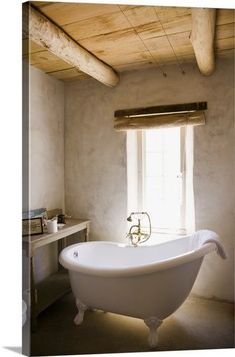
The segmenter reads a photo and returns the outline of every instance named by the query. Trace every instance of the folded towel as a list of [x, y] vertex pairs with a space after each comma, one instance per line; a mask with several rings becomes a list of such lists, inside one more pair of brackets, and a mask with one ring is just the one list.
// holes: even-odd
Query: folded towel
[[221, 243], [216, 239], [207, 239], [207, 240], [203, 242], [203, 244], [210, 243], [215, 243], [217, 247], [217, 251], [216, 249], [218, 256], [219, 254], [222, 259], [226, 259], [227, 257], [227, 256], [223, 247]]
[[203, 245], [207, 243], [213, 243], [215, 244], [217, 249], [216, 248], [217, 253], [222, 259], [226, 259], [227, 257], [226, 253], [220, 241], [219, 242], [219, 237], [215, 232], [208, 230], [199, 230], [193, 234], [193, 240], [198, 242], [199, 246]]

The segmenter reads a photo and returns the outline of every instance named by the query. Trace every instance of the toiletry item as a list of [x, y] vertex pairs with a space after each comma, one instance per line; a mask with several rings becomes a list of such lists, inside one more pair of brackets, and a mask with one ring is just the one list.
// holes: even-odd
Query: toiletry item
[[50, 219], [52, 220], [48, 220], [47, 223], [47, 227], [48, 233], [54, 233], [58, 231], [57, 222], [57, 220], [55, 219]]
[[57, 217], [57, 223], [61, 224], [65, 224], [66, 223], [65, 220], [65, 215], [63, 214], [59, 214]]

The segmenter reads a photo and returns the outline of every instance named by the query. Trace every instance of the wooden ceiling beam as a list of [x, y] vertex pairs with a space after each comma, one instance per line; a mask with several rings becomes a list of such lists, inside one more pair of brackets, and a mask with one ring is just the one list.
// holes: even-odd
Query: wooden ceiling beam
[[112, 67], [103, 62], [76, 42], [60, 28], [37, 10], [31, 6], [24, 4], [23, 9], [23, 32], [33, 41], [72, 66], [89, 75], [104, 84], [113, 87], [119, 82], [119, 77]]
[[192, 19], [192, 31], [190, 37], [194, 51], [198, 66], [202, 74], [208, 76], [212, 74], [215, 68], [214, 40], [215, 34], [216, 9], [193, 8], [191, 9]]

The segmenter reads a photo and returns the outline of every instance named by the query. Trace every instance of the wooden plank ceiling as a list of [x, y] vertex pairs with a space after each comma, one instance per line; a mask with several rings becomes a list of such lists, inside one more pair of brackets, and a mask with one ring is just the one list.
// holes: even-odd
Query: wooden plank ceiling
[[[194, 51], [189, 36], [191, 32], [191, 8], [180, 7], [144, 6], [105, 4], [87, 4], [55, 2], [30, 2], [34, 7], [51, 20], [82, 46], [101, 60], [114, 68], [117, 72], [121, 72], [145, 67], [156, 66], [164, 75], [167, 64], [176, 64], [180, 71], [184, 71], [184, 62], [195, 62]], [[57, 78], [66, 81], [87, 78], [86, 74], [73, 67], [40, 46], [24, 38], [24, 57], [28, 57], [32, 65]], [[215, 49], [216, 56], [234, 56], [235, 9], [218, 9], [216, 18]]]

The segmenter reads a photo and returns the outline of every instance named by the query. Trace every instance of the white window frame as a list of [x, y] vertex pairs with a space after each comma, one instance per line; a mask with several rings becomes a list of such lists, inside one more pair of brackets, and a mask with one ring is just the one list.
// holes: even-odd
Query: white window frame
[[[192, 179], [193, 175], [192, 173], [193, 165], [193, 135], [192, 128], [184, 127], [180, 127], [180, 173], [182, 180], [182, 200], [180, 216], [181, 220], [180, 228], [176, 231], [173, 231], [168, 228], [153, 227], [153, 232], [171, 234], [188, 234], [194, 231], [194, 210], [193, 187]], [[137, 199], [133, 206], [129, 201], [128, 206], [128, 215], [130, 211], [143, 211], [143, 205], [145, 200], [144, 193], [145, 167], [144, 157], [145, 143], [145, 130], [141, 131], [136, 131], [134, 135], [132, 131], [131, 136], [135, 135], [135, 141], [132, 137], [132, 145], [134, 141], [136, 146], [134, 151], [132, 146], [132, 156], [135, 151], [136, 158], [135, 167], [135, 174], [133, 171], [128, 173], [129, 182], [133, 182], [135, 176], [137, 182], [135, 182]], [[129, 160], [127, 154], [127, 162], [131, 159], [129, 154]], [[187, 222], [188, 218], [190, 218], [190, 222]], [[188, 168], [190, 172], [187, 172]]]

